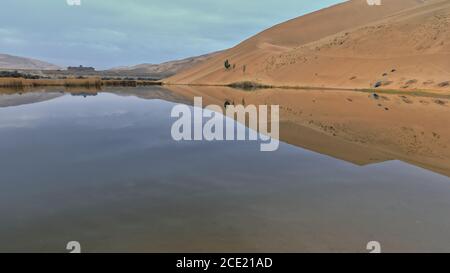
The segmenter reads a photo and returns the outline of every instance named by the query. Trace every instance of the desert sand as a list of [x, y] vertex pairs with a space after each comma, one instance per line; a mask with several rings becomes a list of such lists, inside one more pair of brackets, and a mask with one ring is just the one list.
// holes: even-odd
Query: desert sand
[[[246, 81], [280, 87], [310, 87], [356, 89], [393, 89], [406, 91], [415, 90], [429, 90], [447, 94], [450, 90], [450, 0], [383, 0], [381, 6], [369, 6], [365, 0], [352, 0], [282, 23], [264, 31], [232, 48], [221, 53], [208, 60], [165, 80], [166, 84], [224, 85]], [[225, 60], [229, 60], [230, 68], [226, 69], [224, 65]]]

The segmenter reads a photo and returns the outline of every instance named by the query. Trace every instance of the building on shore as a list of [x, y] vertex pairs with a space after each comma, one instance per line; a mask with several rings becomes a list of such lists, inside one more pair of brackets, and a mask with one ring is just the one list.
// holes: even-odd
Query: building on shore
[[69, 67], [66, 69], [70, 72], [95, 72], [95, 68], [93, 67], [85, 67], [81, 65], [77, 67]]

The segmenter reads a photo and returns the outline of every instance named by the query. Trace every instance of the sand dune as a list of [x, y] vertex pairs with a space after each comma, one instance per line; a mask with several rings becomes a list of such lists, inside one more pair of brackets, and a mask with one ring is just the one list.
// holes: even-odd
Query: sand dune
[[128, 66], [113, 68], [108, 70], [108, 72], [113, 73], [122, 74], [125, 72], [132, 75], [149, 75], [156, 78], [163, 78], [172, 76], [190, 67], [192, 67], [205, 61], [211, 58], [220, 53], [221, 52], [214, 52], [212, 53], [203, 55], [184, 59], [166, 62], [159, 64], [141, 64], [132, 66]]
[[15, 56], [4, 54], [0, 54], [0, 69], [15, 69], [19, 70], [23, 69], [30, 70], [54, 70], [61, 69], [61, 67], [42, 61], [29, 58], [27, 58]]
[[[422, 89], [446, 92], [450, 90], [450, 0], [383, 0], [382, 6], [368, 6], [366, 0], [352, 0], [297, 18], [273, 27], [210, 59], [188, 70], [182, 72], [166, 80], [167, 84], [205, 84], [220, 85], [246, 81], [278, 86], [353, 88], [374, 88], [412, 90], [410, 89]], [[232, 66], [226, 70], [223, 62], [228, 59]]]

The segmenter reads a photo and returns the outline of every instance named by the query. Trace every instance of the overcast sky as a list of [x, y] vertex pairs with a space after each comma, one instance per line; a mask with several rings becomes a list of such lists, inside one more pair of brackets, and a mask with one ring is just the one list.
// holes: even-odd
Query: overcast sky
[[336, 0], [81, 0], [81, 6], [69, 6], [66, 0], [2, 0], [2, 8], [0, 12], [0, 53], [4, 53], [40, 59], [62, 66], [82, 64], [102, 68], [143, 63], [155, 63], [203, 54], [231, 47], [245, 39], [273, 25], [318, 9], [344, 1]]

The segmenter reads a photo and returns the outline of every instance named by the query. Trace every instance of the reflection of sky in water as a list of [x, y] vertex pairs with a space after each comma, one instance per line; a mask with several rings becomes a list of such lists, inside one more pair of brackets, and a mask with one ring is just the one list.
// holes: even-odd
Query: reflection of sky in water
[[97, 96], [85, 98], [67, 95], [53, 100], [34, 104], [0, 109], [0, 215], [2, 222], [0, 229], [0, 250], [59, 250], [65, 241], [77, 239], [85, 243], [87, 249], [96, 250], [200, 251], [205, 250], [265, 251], [364, 250], [366, 241], [377, 239], [384, 242], [387, 249], [449, 250], [449, 243], [441, 238], [450, 238], [450, 221], [448, 217], [450, 187], [449, 178], [397, 161], [361, 167], [282, 143], [278, 151], [269, 153], [259, 152], [259, 142], [174, 142], [169, 135], [173, 120], [169, 115], [173, 104], [160, 100], [145, 100], [102, 93]]

